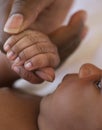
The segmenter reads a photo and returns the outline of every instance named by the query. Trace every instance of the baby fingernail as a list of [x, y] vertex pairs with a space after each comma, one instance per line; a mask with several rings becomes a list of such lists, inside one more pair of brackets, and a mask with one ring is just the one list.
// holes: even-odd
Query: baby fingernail
[[9, 45], [4, 45], [4, 50], [7, 51], [11, 48], [10, 47]]
[[15, 61], [13, 62], [17, 64], [18, 63], [21, 61], [19, 57], [17, 57]]
[[20, 71], [18, 67], [13, 67], [13, 70], [17, 73], [19, 74], [19, 70]]
[[4, 30], [5, 32], [10, 33], [18, 33], [20, 30], [23, 23], [24, 17], [23, 19], [23, 15], [19, 14], [13, 14], [8, 20], [5, 25]]
[[24, 65], [26, 69], [28, 69], [32, 68], [32, 64], [33, 63], [29, 62]]
[[12, 51], [11, 51], [7, 53], [7, 57], [10, 58], [12, 58], [14, 56], [14, 52]]

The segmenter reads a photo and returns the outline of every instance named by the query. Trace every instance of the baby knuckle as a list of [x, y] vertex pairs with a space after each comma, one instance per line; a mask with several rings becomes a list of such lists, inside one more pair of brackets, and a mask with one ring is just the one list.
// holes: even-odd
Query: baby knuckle
[[19, 55], [20, 59], [24, 61], [27, 59], [26, 56], [26, 55], [25, 51], [22, 51]]
[[46, 54], [44, 59], [46, 59], [46, 61], [45, 61], [47, 66], [55, 67], [54, 66], [54, 61], [52, 55], [48, 54]]
[[57, 62], [55, 66], [56, 68], [60, 63], [60, 57], [58, 55], [56, 59]]
[[25, 36], [26, 34], [26, 36], [30, 41], [30, 42], [35, 43], [38, 42], [36, 43], [48, 41], [48, 37], [42, 33], [37, 31], [29, 30], [27, 30]]
[[24, 32], [24, 34], [28, 42], [29, 41], [30, 43], [34, 43], [35, 41], [34, 31], [30, 30], [28, 30]]
[[56, 55], [58, 53], [58, 49], [53, 43], [53, 49], [52, 49]]
[[42, 55], [39, 60], [39, 58], [37, 59], [36, 60], [34, 64], [36, 64], [37, 67], [40, 68], [44, 66], [45, 66], [46, 60]]
[[57, 67], [60, 62], [60, 59], [58, 55], [52, 55], [52, 57], [50, 61], [50, 65], [54, 67], [55, 69]]

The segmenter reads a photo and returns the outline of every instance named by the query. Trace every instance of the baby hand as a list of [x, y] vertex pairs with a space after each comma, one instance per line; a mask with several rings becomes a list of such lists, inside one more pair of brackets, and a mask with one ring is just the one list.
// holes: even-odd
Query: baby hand
[[[54, 72], [52, 68], [56, 68], [60, 61], [57, 49], [55, 45], [53, 44], [52, 43], [47, 36], [37, 31], [29, 30], [28, 30], [19, 34], [9, 37], [4, 46], [4, 50], [7, 52], [7, 56], [9, 60], [13, 61], [12, 69], [13, 67], [13, 70], [15, 66], [19, 66], [24, 65], [24, 68], [29, 71], [34, 71], [38, 72], [36, 74], [40, 76], [40, 77], [44, 79], [44, 72], [48, 73], [49, 77], [48, 81], [49, 80], [51, 80], [51, 77], [52, 77], [53, 80], [54, 76], [55, 75], [51, 74], [50, 76], [50, 74], [49, 70]], [[48, 78], [45, 75], [46, 79]]]

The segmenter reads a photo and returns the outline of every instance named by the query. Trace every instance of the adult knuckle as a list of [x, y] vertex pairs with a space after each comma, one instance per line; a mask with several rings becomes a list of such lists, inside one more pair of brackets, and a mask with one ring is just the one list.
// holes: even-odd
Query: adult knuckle
[[16, 0], [15, 2], [14, 0], [14, 4], [19, 7], [24, 6], [26, 2], [26, 0]]
[[20, 68], [20, 76], [24, 79], [28, 81], [30, 81], [30, 80], [32, 76], [30, 73], [31, 72], [26, 71], [24, 68]]

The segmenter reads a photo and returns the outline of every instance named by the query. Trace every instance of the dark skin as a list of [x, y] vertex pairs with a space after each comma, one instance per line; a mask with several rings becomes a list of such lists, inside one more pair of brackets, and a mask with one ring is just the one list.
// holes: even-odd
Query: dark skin
[[102, 116], [101, 112], [102, 106], [102, 70], [99, 68], [91, 64], [85, 64], [83, 65], [82, 65], [79, 71], [79, 73], [75, 73], [66, 75], [58, 87], [55, 92], [43, 98], [41, 103], [40, 106], [40, 111], [38, 123], [39, 125], [39, 130], [45, 130], [43, 129], [50, 130], [97, 130], [101, 130], [102, 128]]
[[[31, 29], [40, 31], [47, 34], [51, 33], [59, 27], [60, 27], [63, 22], [65, 19], [69, 10], [70, 9], [73, 2], [73, 0], [63, 0], [65, 1], [59, 0], [43, 0], [45, 1], [39, 0], [6, 0], [4, 3], [4, 0], [0, 0], [0, 10], [1, 16], [0, 14], [1, 19], [0, 26], [0, 47], [3, 52], [3, 46], [5, 42], [10, 35], [11, 34], [16, 34], [20, 33], [25, 30]], [[20, 67], [20, 72], [19, 76], [27, 80], [32, 83], [32, 78], [33, 79], [35, 79], [33, 82], [34, 83], [44, 81], [39, 77], [35, 76], [35, 72], [34, 74], [32, 71], [30, 72], [24, 69], [24, 67]], [[44, 72], [47, 72], [47, 76], [49, 73], [49, 69], [48, 69]], [[49, 76], [52, 81], [53, 77], [51, 79], [51, 75]], [[57, 20], [56, 18], [57, 16]]]
[[[4, 54], [2, 52], [0, 56], [1, 56], [0, 60], [1, 60], [3, 64], [0, 64], [3, 69], [5, 65], [5, 69], [0, 70], [2, 74], [1, 80], [2, 82], [1, 87], [3, 87], [6, 82], [7, 85], [9, 88], [5, 87], [7, 88], [0, 89], [0, 103], [1, 107], [0, 108], [1, 116], [0, 116], [2, 120], [0, 120], [0, 129], [5, 130], [12, 130], [16, 129], [26, 130], [38, 130], [40, 127], [37, 122], [38, 122], [37, 116], [38, 117], [41, 98], [36, 96], [29, 95], [25, 93], [20, 92], [15, 89], [10, 89], [10, 85], [14, 81], [14, 77], [16, 80], [17, 78], [14, 72], [10, 70], [10, 65], [8, 60], [6, 59]], [[76, 29], [76, 31], [71, 31], [73, 32], [71, 35], [72, 36], [70, 39], [70, 34], [69, 37], [65, 37], [63, 36], [67, 36], [67, 26], [66, 28], [65, 26], [63, 31], [60, 30], [58, 34], [58, 36], [60, 36], [60, 41], [64, 43], [72, 44], [75, 45], [73, 44], [75, 43], [70, 40], [74, 38], [82, 40], [83, 36], [83, 33], [85, 37], [85, 29], [86, 29], [84, 25], [84, 16], [83, 12], [81, 12], [75, 15], [73, 22], [71, 20], [71, 27], [68, 27], [69, 31], [73, 25]], [[72, 48], [72, 52], [67, 52], [67, 49], [70, 50], [71, 48], [64, 49], [68, 54], [69, 55], [75, 50], [73, 49]], [[81, 25], [79, 30], [78, 26], [74, 26], [74, 20], [79, 26], [81, 22]], [[64, 55], [62, 60], [64, 61], [66, 59], [67, 55]], [[53, 41], [56, 37], [53, 33], [52, 35]], [[79, 43], [80, 42], [74, 42], [78, 44], [77, 45], [78, 47]], [[66, 35], [62, 35], [64, 34], [64, 30]], [[7, 84], [8, 81], [9, 84]], [[57, 36], [57, 33], [55, 33], [56, 34]], [[79, 37], [75, 37], [76, 36], [77, 36]], [[56, 42], [58, 39], [57, 37], [57, 39]], [[64, 40], [65, 42], [62, 41]], [[75, 48], [76, 50], [76, 45]], [[69, 43], [68, 42], [69, 41], [70, 41]], [[71, 47], [73, 47], [72, 45]], [[9, 117], [9, 121], [8, 119]]]
[[[63, 63], [65, 59], [73, 53], [79, 45], [84, 36], [85, 36], [86, 32], [86, 28], [84, 24], [85, 19], [86, 15], [84, 11], [80, 11], [78, 12], [72, 16], [72, 17], [68, 25], [69, 26], [65, 26], [60, 28], [56, 31], [50, 34], [49, 36], [53, 43], [55, 43], [58, 49], [60, 58], [61, 59], [61, 63]], [[4, 65], [7, 71], [4, 73], [4, 70], [0, 70], [2, 74], [2, 76], [0, 80], [1, 84], [1, 86], [2, 86], [6, 85], [4, 84], [5, 82], [7, 86], [8, 84], [8, 82], [14, 81], [18, 78], [20, 77], [15, 73], [13, 71], [12, 72], [10, 67], [11, 65], [11, 64], [7, 59], [5, 56], [6, 55], [1, 54], [0, 58], [2, 62], [0, 65], [1, 65], [1, 68], [4, 68]], [[35, 83], [35, 81], [42, 82], [41, 78], [39, 81], [39, 78], [31, 72], [29, 70], [29, 74], [27, 70], [24, 70], [24, 68], [19, 66], [18, 66], [20, 70], [20, 73], [18, 73], [21, 77], [29, 81], [34, 80], [31, 82]], [[64, 45], [63, 46], [63, 47], [60, 46]], [[11, 73], [10, 74], [10, 75], [7, 74]], [[10, 73], [7, 73], [8, 72]]]
[[5, 130], [19, 130], [52, 130], [97, 130], [97, 129], [101, 130], [102, 128], [102, 116], [101, 112], [102, 106], [102, 95], [101, 91], [102, 87], [102, 70], [91, 64], [85, 64], [80, 67], [79, 73], [75, 73], [66, 75], [55, 91], [55, 92], [46, 96], [41, 99], [40, 97], [29, 95], [25, 93], [20, 92], [14, 89], [10, 89], [6, 88], [0, 89], [0, 121], [0, 129]]
[[[23, 0], [25, 1], [19, 0], [6, 0], [6, 2], [5, 2], [2, 0], [0, 0], [0, 11], [2, 18], [3, 21], [1, 22], [2, 26], [0, 27], [4, 27], [4, 31], [10, 33], [19, 33], [24, 30], [27, 29], [33, 24], [33, 27], [37, 30], [42, 31], [47, 34], [50, 33], [58, 28], [63, 22], [66, 17], [67, 14], [73, 3], [73, 0], [43, 0], [45, 1], [39, 0]], [[4, 35], [3, 33], [2, 31], [2, 35]], [[55, 18], [57, 17], [57, 19]], [[5, 24], [5, 28], [4, 26]], [[56, 22], [55, 20], [56, 19]]]
[[1, 114], [0, 119], [0, 129], [3, 130], [38, 130], [37, 120], [39, 111], [39, 106], [41, 98], [39, 97], [30, 95], [19, 91], [15, 89], [10, 89], [6, 87], [5, 87], [1, 89], [0, 90], [0, 116]]

